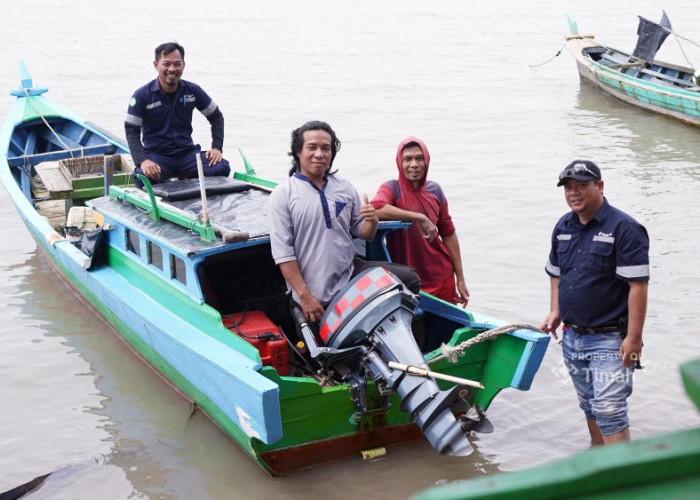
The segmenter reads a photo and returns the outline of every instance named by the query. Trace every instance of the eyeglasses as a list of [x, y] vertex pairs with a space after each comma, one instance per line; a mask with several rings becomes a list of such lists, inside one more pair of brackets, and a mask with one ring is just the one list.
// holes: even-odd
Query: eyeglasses
[[597, 174], [591, 171], [585, 164], [579, 163], [570, 168], [563, 170], [559, 175], [559, 181], [564, 179], [573, 175], [584, 175], [589, 176], [595, 178], [599, 178]]

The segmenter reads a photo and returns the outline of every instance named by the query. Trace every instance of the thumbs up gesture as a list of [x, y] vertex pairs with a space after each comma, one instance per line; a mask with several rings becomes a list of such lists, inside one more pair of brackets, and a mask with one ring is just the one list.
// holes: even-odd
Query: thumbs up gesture
[[362, 204], [361, 209], [361, 216], [364, 220], [375, 224], [378, 223], [378, 217], [376, 213], [375, 209], [373, 205], [369, 203], [368, 197], [366, 193], [362, 195], [363, 206]]

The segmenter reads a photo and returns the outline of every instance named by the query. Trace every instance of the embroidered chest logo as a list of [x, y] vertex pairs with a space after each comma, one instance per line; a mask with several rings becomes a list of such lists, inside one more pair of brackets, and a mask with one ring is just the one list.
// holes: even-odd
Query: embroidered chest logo
[[601, 231], [598, 234], [593, 236], [592, 240], [595, 241], [613, 244], [615, 240], [613, 233], [605, 233]]

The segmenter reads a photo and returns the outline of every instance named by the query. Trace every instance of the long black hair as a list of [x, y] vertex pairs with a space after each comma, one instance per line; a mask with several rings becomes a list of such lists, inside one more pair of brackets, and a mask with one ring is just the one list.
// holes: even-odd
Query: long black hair
[[331, 137], [331, 160], [326, 174], [333, 175], [337, 170], [330, 172], [334, 159], [341, 146], [341, 142], [337, 137], [335, 132], [328, 123], [321, 121], [309, 121], [291, 132], [291, 150], [288, 154], [292, 159], [292, 167], [289, 172], [290, 177], [295, 173], [300, 171], [300, 161], [298, 155], [304, 144], [304, 135], [305, 131], [320, 130], [327, 132]]

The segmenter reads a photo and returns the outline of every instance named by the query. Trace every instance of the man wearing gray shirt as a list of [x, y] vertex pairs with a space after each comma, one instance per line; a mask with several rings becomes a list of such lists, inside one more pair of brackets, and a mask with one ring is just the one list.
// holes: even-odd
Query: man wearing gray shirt
[[357, 192], [350, 182], [329, 171], [341, 144], [332, 128], [326, 122], [310, 121], [293, 131], [291, 145], [292, 168], [288, 179], [277, 187], [270, 196], [268, 210], [272, 255], [292, 293], [293, 300], [298, 303], [307, 319], [313, 323], [319, 322], [325, 311], [325, 307], [350, 279], [366, 268], [381, 265], [396, 275], [416, 294], [421, 282], [411, 268], [385, 262], [355, 261], [356, 251], [352, 238], [372, 239], [376, 233], [378, 220], [374, 207], [365, 199], [363, 204]]

